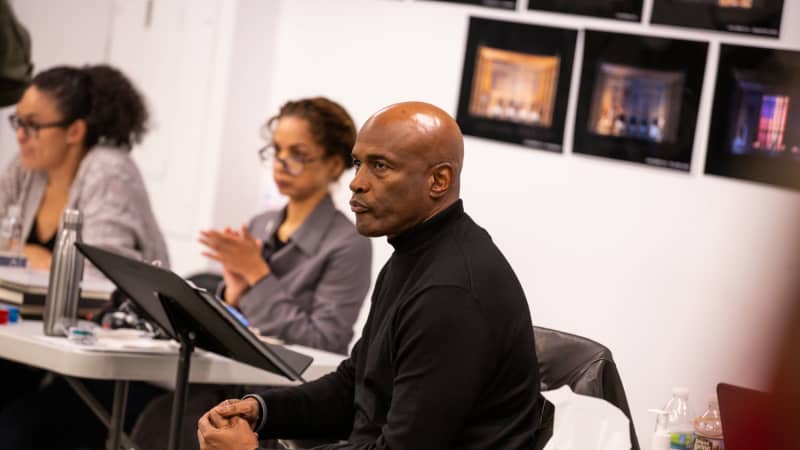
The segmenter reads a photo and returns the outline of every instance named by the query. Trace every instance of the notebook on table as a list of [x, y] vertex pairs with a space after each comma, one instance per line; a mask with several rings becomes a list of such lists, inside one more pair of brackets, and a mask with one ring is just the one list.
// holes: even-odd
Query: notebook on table
[[[42, 315], [49, 282], [49, 271], [28, 268], [0, 266], [0, 304], [4, 304], [19, 307], [22, 315], [28, 317], [34, 317]], [[90, 312], [104, 307], [110, 299], [115, 286], [107, 280], [100, 278], [85, 278], [82, 283], [81, 296], [79, 307], [80, 312]]]

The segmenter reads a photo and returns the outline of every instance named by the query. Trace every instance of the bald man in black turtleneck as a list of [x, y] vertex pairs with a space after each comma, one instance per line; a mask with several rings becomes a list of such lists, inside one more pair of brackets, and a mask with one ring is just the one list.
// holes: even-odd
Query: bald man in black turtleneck
[[359, 342], [335, 373], [299, 387], [271, 390], [239, 400], [229, 400], [210, 411], [198, 422], [198, 438], [203, 449], [254, 450], [258, 438], [336, 438], [344, 441], [319, 448], [334, 449], [531, 449], [540, 411], [538, 367], [529, 309], [524, 293], [511, 267], [486, 232], [465, 213], [459, 195], [459, 181], [463, 158], [463, 139], [455, 121], [439, 108], [425, 103], [413, 102], [391, 105], [372, 116], [360, 131], [353, 151], [357, 172], [350, 185], [358, 232], [368, 236], [387, 236], [395, 251], [382, 270], [374, 290], [370, 313]]

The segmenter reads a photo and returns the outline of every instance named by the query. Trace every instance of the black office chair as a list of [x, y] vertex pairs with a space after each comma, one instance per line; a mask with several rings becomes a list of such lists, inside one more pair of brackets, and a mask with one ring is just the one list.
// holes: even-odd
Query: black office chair
[[[628, 404], [619, 374], [609, 349], [598, 343], [583, 337], [555, 330], [534, 326], [534, 331], [540, 376], [541, 391], [552, 390], [567, 385], [576, 393], [605, 399], [620, 409], [630, 421], [631, 450], [640, 450]], [[541, 419], [536, 432], [535, 450], [541, 450], [553, 434], [554, 407], [551, 403], [544, 401]]]
[[223, 280], [222, 276], [216, 273], [206, 272], [200, 272], [186, 277], [186, 280], [190, 281], [197, 287], [205, 289], [212, 294], [215, 294], [218, 286]]
[[[534, 331], [540, 376], [540, 386], [542, 391], [551, 390], [567, 385], [576, 393], [605, 399], [619, 408], [630, 420], [631, 450], [640, 450], [624, 389], [610, 350], [604, 346], [586, 338], [555, 330], [534, 326]], [[541, 450], [549, 440], [553, 431], [554, 409], [552, 404], [542, 399], [543, 403], [542, 414], [536, 430], [534, 450]], [[308, 448], [302, 445], [296, 445], [297, 441], [282, 441], [290, 448]], [[314, 441], [315, 445], [326, 441]]]

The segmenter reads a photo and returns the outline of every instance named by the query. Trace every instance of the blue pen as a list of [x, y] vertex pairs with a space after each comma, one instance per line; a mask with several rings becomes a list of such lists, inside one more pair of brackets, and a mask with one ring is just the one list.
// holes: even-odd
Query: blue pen
[[249, 321], [242, 315], [240, 311], [230, 305], [227, 304], [225, 305], [228, 310], [240, 323], [246, 327], [250, 327]]

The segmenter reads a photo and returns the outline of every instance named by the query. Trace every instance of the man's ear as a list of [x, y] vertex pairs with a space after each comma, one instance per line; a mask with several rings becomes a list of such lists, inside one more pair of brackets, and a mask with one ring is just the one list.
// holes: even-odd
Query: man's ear
[[77, 119], [67, 128], [66, 137], [68, 143], [80, 143], [84, 141], [86, 137], [87, 131], [87, 122], [83, 119]]
[[452, 165], [446, 162], [438, 164], [432, 168], [430, 178], [430, 194], [432, 198], [438, 199], [446, 195], [452, 187], [454, 172]]

